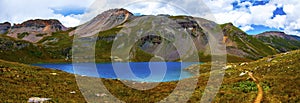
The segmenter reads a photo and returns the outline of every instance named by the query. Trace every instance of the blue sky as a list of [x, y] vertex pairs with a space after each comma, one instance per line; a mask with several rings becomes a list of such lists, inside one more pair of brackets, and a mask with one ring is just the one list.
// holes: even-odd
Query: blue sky
[[[262, 6], [267, 4], [271, 1], [269, 0], [260, 0], [262, 1], [254, 0], [239, 0], [241, 1], [236, 0], [236, 1], [232, 3], [233, 9], [233, 10], [237, 10], [243, 8], [245, 8], [249, 9], [250, 5], [253, 6]], [[283, 31], [282, 28], [276, 28], [270, 27], [263, 25], [257, 25], [253, 24], [249, 26], [253, 27], [252, 28], [251, 30], [247, 30], [246, 32], [251, 35], [257, 34], [267, 31]], [[273, 14], [271, 18], [272, 19], [273, 19], [278, 15], [288, 15], [284, 12], [283, 7], [276, 7], [276, 8], [273, 12]], [[240, 5], [238, 4], [244, 3], [246, 2], [250, 2], [249, 4], [245, 5]], [[237, 27], [242, 27], [240, 26], [239, 26]]]
[[255, 28], [252, 30], [247, 31], [248, 34], [253, 35], [261, 33], [267, 31], [283, 31], [281, 30], [276, 28], [272, 28], [262, 25], [251, 25], [251, 27]]
[[[146, 2], [138, 3], [134, 2], [142, 0], [97, 0], [101, 2], [94, 6], [95, 2], [94, 0], [60, 0], [56, 1], [50, 0], [29, 0], [25, 1], [13, 0], [0, 0], [0, 22], [8, 21], [14, 23], [21, 23], [29, 19], [35, 19], [39, 18], [44, 19], [58, 19], [65, 25], [69, 27], [76, 26], [88, 20], [107, 9], [124, 7], [133, 13], [148, 14], [166, 14], [179, 15], [186, 14], [205, 18], [216, 22], [220, 24], [231, 22], [236, 26], [240, 28], [249, 34], [257, 34], [266, 31], [282, 31], [288, 34], [296, 35], [300, 35], [300, 13], [296, 12], [300, 9], [300, 0], [203, 0], [203, 3], [198, 0], [163, 0], [163, 2], [150, 3]], [[100, 11], [93, 14], [85, 11], [93, 11], [91, 10]], [[131, 5], [123, 5], [128, 3]]]
[[81, 15], [85, 13], [86, 8], [78, 8], [70, 7], [66, 7], [64, 8], [54, 8], [52, 9], [55, 15], [56, 14], [60, 14], [64, 16], [75, 15]]

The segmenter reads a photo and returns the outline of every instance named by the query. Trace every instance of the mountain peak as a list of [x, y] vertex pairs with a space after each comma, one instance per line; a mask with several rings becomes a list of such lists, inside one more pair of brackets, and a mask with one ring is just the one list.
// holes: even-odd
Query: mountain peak
[[289, 35], [288, 35], [283, 32], [277, 31], [266, 31], [268, 32], [264, 32], [255, 36], [256, 37], [277, 37], [290, 40], [297, 40], [295, 38]]
[[247, 35], [246, 33], [237, 27], [232, 24], [234, 23], [226, 23], [219, 26], [223, 29], [224, 36], [243, 36], [243, 37]]
[[115, 27], [120, 25], [124, 23], [128, 20], [135, 16], [130, 12], [128, 10], [121, 8], [117, 8], [119, 9], [112, 9], [105, 11], [102, 13], [98, 15], [90, 21], [86, 23], [85, 24], [80, 26], [77, 31], [79, 31], [76, 33], [82, 36], [90, 36], [94, 34], [90, 34], [90, 31], [98, 32], [108, 30]]
[[44, 20], [42, 19], [37, 19], [33, 20], [29, 20], [24, 22], [20, 24], [14, 24], [8, 32], [8, 36], [24, 40], [32, 42], [37, 42], [43, 38], [44, 36], [48, 36], [52, 34], [51, 33], [59, 31], [64, 31], [68, 30], [68, 28], [62, 25], [60, 21], [55, 19]]
[[55, 29], [59, 31], [64, 31], [68, 29], [60, 23], [62, 22], [58, 21], [60, 20], [52, 19], [46, 20], [40, 19], [36, 19], [34, 20], [29, 20], [24, 22], [20, 24], [13, 24], [15, 25], [11, 28], [18, 28], [27, 27], [31, 27], [44, 28], [48, 26], [51, 26], [52, 29]]
[[[133, 13], [132, 13], [127, 10], [123, 8], [115, 8], [117, 9], [112, 9], [105, 11], [102, 13], [96, 16], [95, 18], [98, 18], [104, 16], [117, 16], [128, 15], [133, 16]], [[120, 16], [119, 18], [121, 18]]]

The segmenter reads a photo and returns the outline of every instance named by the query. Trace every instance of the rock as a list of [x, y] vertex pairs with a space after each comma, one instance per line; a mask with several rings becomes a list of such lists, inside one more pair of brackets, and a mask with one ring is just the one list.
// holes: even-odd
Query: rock
[[8, 32], [8, 31], [11, 27], [11, 24], [8, 22], [4, 22], [6, 23], [0, 23], [0, 34], [4, 34]]
[[273, 60], [272, 63], [277, 63], [278, 61], [277, 60]]
[[249, 64], [245, 62], [246, 63], [241, 63], [240, 66], [243, 66]]
[[271, 62], [273, 59], [274, 58], [269, 58], [268, 57], [267, 62]]
[[107, 96], [107, 94], [103, 93], [101, 94], [96, 94], [97, 97], [100, 97]]
[[56, 75], [58, 74], [56, 73], [50, 73], [50, 74], [55, 76]]
[[42, 103], [46, 101], [51, 100], [51, 98], [44, 98], [36, 97], [32, 97], [28, 99], [28, 102], [31, 103]]
[[228, 66], [224, 67], [225, 71], [227, 69], [233, 68], [233, 65], [226, 65]]
[[247, 71], [240, 73], [239, 77], [240, 76], [243, 76], [249, 72]]
[[111, 61], [118, 62], [122, 62], [124, 60], [122, 59], [117, 56], [111, 56], [109, 57], [113, 60]]
[[285, 52], [287, 53], [282, 53], [285, 55], [290, 54], [290, 52]]
[[60, 21], [53, 19], [47, 20], [38, 19], [34, 20], [29, 20], [24, 22], [20, 24], [14, 24], [9, 31], [7, 35], [11, 37], [20, 39], [35, 43], [42, 39], [44, 36], [48, 36], [52, 34], [51, 33], [59, 31], [64, 31], [68, 30], [68, 28], [64, 26], [60, 23]]
[[66, 27], [62, 25], [60, 21], [54, 19], [44, 20], [40, 19], [36, 19], [34, 20], [29, 20], [24, 22], [20, 24], [14, 24], [14, 27], [13, 25], [12, 29], [14, 32], [17, 28], [18, 29], [22, 28], [26, 30], [33, 30], [40, 29], [36, 31], [39, 31], [40, 30], [52, 32], [58, 31], [62, 30], [60, 31], [66, 31], [67, 29]]

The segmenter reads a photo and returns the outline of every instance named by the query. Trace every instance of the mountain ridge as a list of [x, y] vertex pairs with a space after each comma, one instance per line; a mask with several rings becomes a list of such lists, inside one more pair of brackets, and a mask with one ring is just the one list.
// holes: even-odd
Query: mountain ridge
[[40, 19], [35, 19], [33, 20], [29, 20], [24, 22], [20, 24], [15, 24], [8, 29], [6, 35], [14, 38], [24, 40], [35, 43], [42, 39], [42, 38], [46, 36], [50, 36], [53, 32], [61, 31], [65, 31], [69, 29], [63, 25], [62, 25], [60, 21], [55, 19], [44, 19], [46, 20]]
[[[230, 56], [241, 58], [253, 59], [255, 60], [266, 56], [297, 49], [298, 47], [291, 46], [291, 48], [282, 50], [277, 48], [285, 48], [284, 45], [273, 45], [259, 38], [265, 36], [260, 36], [258, 37], [249, 35], [231, 23], [221, 24], [217, 24], [211, 21], [201, 18], [186, 16], [175, 16], [167, 15], [149, 16], [145, 15], [141, 16], [135, 16], [127, 10], [122, 8], [120, 9], [110, 9], [96, 16], [96, 17], [85, 23], [72, 29], [64, 27], [58, 20], [43, 20], [39, 19], [27, 21], [21, 24], [17, 24], [11, 27], [13, 29], [17, 29], [25, 27], [25, 31], [20, 29], [18, 34], [13, 32], [19, 30], [8, 30], [8, 34], [2, 36], [7, 36], [15, 38], [17, 40], [21, 39], [33, 43], [33, 45], [38, 45], [42, 50], [48, 52], [42, 54], [52, 55], [52, 58], [57, 58], [61, 59], [70, 58], [72, 46], [72, 41], [74, 33], [81, 33], [83, 37], [88, 37], [92, 35], [97, 35], [96, 51], [100, 51], [95, 56], [101, 61], [110, 61], [110, 55], [113, 42], [120, 31], [128, 29], [128, 25], [134, 24], [137, 19], [146, 19], [150, 17], [163, 20], [171, 20], [169, 26], [174, 29], [181, 30], [190, 35], [199, 52], [199, 56], [206, 60], [209, 60], [210, 55], [207, 36], [205, 33], [204, 28], [212, 28], [220, 26], [224, 34], [223, 41], [226, 45], [228, 54]], [[155, 34], [154, 36], [144, 37], [140, 39], [132, 50], [132, 52], [138, 52], [146, 56], [139, 57], [141, 54], [132, 54], [133, 61], [146, 61], [153, 56], [155, 50], [160, 44], [165, 39], [158, 39], [167, 35], [163, 34]], [[169, 49], [159, 50], [168, 54], [164, 54], [170, 61], [174, 61], [178, 60], [178, 53], [173, 52], [177, 50], [171, 46], [166, 46], [164, 43], [164, 47]], [[30, 28], [26, 30], [26, 26], [30, 27], [35, 26], [39, 28], [36, 32]], [[41, 34], [45, 28], [51, 26], [49, 30], [46, 30], [46, 34]], [[155, 21], [151, 21], [154, 25], [158, 25], [163, 22], [159, 22]], [[289, 43], [292, 41], [284, 40], [285, 42]], [[95, 31], [92, 33], [87, 33], [91, 31]], [[35, 32], [32, 35], [31, 32]]]
[[297, 36], [292, 36], [287, 34], [283, 32], [277, 31], [268, 31], [255, 35], [256, 38], [258, 38], [262, 36], [269, 37], [273, 36], [278, 37], [285, 39], [292, 40], [297, 40], [296, 37]]

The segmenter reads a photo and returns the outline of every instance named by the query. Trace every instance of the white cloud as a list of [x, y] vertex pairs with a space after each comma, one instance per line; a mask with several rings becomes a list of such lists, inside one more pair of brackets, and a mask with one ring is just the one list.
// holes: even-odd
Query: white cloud
[[246, 26], [241, 27], [241, 30], [246, 31], [253, 30], [254, 28], [248, 25]]
[[[268, 3], [264, 5], [252, 6], [253, 5], [249, 2], [245, 2], [237, 4], [243, 7], [234, 10], [232, 9], [225, 9], [231, 7], [232, 7], [232, 5], [227, 3], [226, 6], [224, 3], [222, 6], [218, 5], [209, 5], [214, 2], [219, 2], [222, 0], [210, 0], [207, 2], [205, 2], [209, 7], [212, 11], [217, 20], [214, 20], [218, 23], [223, 23], [232, 22], [235, 26], [239, 26], [242, 29], [246, 31], [249, 30], [253, 30], [248, 26], [253, 25], [263, 25], [271, 28], [275, 28], [279, 29], [281, 28], [285, 29], [283, 31], [289, 34], [299, 35], [300, 36], [299, 32], [295, 31], [295, 29], [300, 29], [300, 20], [298, 20], [300, 17], [300, 13], [296, 12], [300, 9], [300, 4], [299, 0], [272, 0]], [[273, 11], [278, 7], [283, 7], [284, 12], [288, 15], [279, 15], [275, 16], [273, 19], [271, 18], [273, 15]], [[247, 8], [245, 8], [245, 4], [246, 5], [250, 6]], [[231, 1], [229, 0], [225, 0], [229, 2]]]
[[266, 25], [270, 26], [268, 27], [277, 28], [284, 28], [287, 22], [286, 21], [286, 17], [288, 16], [284, 15], [276, 15], [273, 19], [269, 19], [266, 21]]
[[[75, 26], [81, 23], [83, 23], [91, 19], [97, 15], [109, 9], [125, 7], [127, 9], [135, 13], [150, 14], [171, 14], [175, 15], [186, 14], [201, 17], [221, 23], [225, 23], [232, 22], [236, 26], [238, 26], [245, 31], [254, 29], [250, 25], [263, 25], [268, 27], [279, 28], [283, 28], [286, 33], [300, 35], [300, 33], [293, 30], [300, 29], [300, 13], [296, 12], [300, 9], [300, 4], [299, 0], [272, 0], [265, 5], [251, 6], [253, 5], [249, 2], [238, 3], [242, 7], [237, 9], [233, 9], [232, 3], [237, 0], [205, 0], [201, 1], [197, 0], [132, 0], [84, 0], [86, 1], [78, 0], [28, 0], [24, 1], [16, 0], [0, 0], [0, 22], [10, 21], [14, 23], [20, 23], [26, 20], [39, 18], [46, 19], [59, 19], [64, 25], [69, 26]], [[74, 8], [78, 7], [85, 8], [89, 8], [87, 12], [83, 15], [72, 15], [64, 16], [60, 14], [54, 14], [52, 8], [58, 9], [71, 8], [69, 7]], [[276, 7], [283, 7], [283, 9], [287, 15], [278, 15], [272, 19], [271, 18]]]
[[275, 5], [265, 4], [267, 5], [251, 6], [250, 5], [250, 9], [249, 7], [251, 13], [252, 19], [253, 20], [248, 23], [250, 23], [260, 25], [265, 24], [266, 21], [270, 19], [273, 15], [273, 11], [276, 10], [276, 6]]
[[181, 14], [196, 16], [204, 16], [204, 14], [211, 13], [205, 3], [198, 0], [188, 0], [184, 1], [180, 0], [128, 0], [124, 1], [120, 0], [96, 0], [91, 6], [88, 11], [84, 16], [82, 20], [85, 21], [89, 20], [99, 14], [109, 9], [116, 8], [123, 8], [127, 9], [132, 12], [136, 13], [149, 14], [164, 14], [183, 15]]
[[27, 20], [32, 19], [57, 19], [61, 21], [64, 25], [68, 27], [75, 26], [79, 24], [79, 19], [80, 15], [72, 15], [64, 16], [60, 14], [55, 14], [52, 9], [53, 8], [64, 9], [62, 8], [69, 7], [88, 7], [91, 3], [94, 0], [85, 0], [84, 2], [80, 0], [54, 0], [56, 1], [50, 0], [28, 0], [24, 1], [16, 0], [0, 0], [0, 10], [1, 8], [0, 17], [0, 22], [4, 22], [8, 21], [14, 23], [21, 23]]

